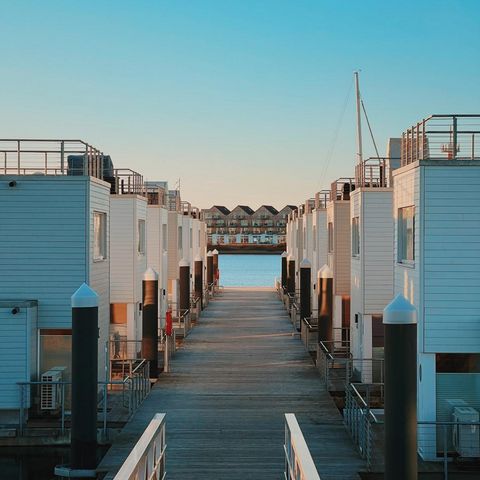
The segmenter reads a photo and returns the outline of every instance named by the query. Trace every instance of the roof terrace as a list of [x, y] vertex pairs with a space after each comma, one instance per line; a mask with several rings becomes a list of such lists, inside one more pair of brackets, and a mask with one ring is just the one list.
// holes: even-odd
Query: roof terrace
[[480, 114], [442, 114], [440, 115], [433, 115], [419, 122], [408, 129], [402, 134], [401, 151], [401, 165], [405, 166], [419, 160], [480, 160]]
[[0, 139], [0, 174], [7, 175], [89, 175], [100, 179], [113, 176], [113, 168], [110, 157], [103, 155], [102, 151], [82, 140], [52, 139]]
[[355, 184], [357, 187], [378, 188], [387, 188], [391, 186], [391, 169], [390, 160], [399, 160], [397, 159], [382, 157], [370, 157], [355, 166]]

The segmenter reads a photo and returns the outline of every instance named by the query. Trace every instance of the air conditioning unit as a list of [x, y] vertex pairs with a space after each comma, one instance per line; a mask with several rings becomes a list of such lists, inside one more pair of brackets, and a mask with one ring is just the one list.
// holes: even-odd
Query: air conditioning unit
[[[56, 410], [60, 407], [62, 390], [61, 392], [61, 385], [55, 384], [55, 382], [62, 382], [62, 374], [66, 367], [55, 367], [50, 370], [45, 372], [41, 376], [42, 386], [41, 384], [40, 407], [41, 410]], [[50, 385], [47, 383], [53, 383]]]
[[[455, 424], [452, 429], [453, 440], [453, 444], [460, 457], [469, 458], [475, 458], [480, 457], [480, 443], [479, 426], [478, 424], [480, 419], [479, 412], [473, 408], [468, 406], [456, 406], [453, 410], [452, 419]], [[477, 423], [469, 426], [468, 423]]]

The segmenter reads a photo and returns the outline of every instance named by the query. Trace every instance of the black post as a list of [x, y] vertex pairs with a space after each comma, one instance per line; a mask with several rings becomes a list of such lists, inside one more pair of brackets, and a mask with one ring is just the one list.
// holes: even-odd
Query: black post
[[311, 266], [310, 262], [305, 258], [300, 265], [300, 319], [307, 318], [311, 317]]
[[287, 252], [283, 252], [281, 256], [281, 285], [283, 294], [286, 291], [287, 287], [287, 279], [288, 275], [287, 264], [287, 256], [288, 256]]
[[383, 321], [385, 330], [385, 403], [384, 407], [385, 421], [385, 480], [416, 480], [418, 476], [417, 467], [417, 338], [416, 308], [402, 295], [397, 295], [393, 301], [384, 309]]
[[149, 378], [158, 378], [158, 326], [159, 304], [158, 281], [158, 274], [154, 269], [150, 268], [145, 272], [143, 279], [143, 299], [142, 322], [142, 354], [145, 359], [149, 361]]
[[200, 305], [202, 311], [203, 309], [203, 262], [200, 256], [197, 256], [194, 261], [194, 289], [196, 297], [200, 299]]
[[214, 273], [213, 266], [213, 254], [210, 250], [207, 254], [207, 283], [209, 287], [213, 282], [213, 278]]
[[288, 258], [288, 269], [287, 288], [287, 292], [294, 295], [295, 293], [295, 265], [295, 261], [293, 257]]
[[98, 359], [98, 310], [99, 296], [85, 282], [71, 297], [72, 315], [72, 375], [71, 424], [71, 470], [96, 470], [97, 423]]
[[318, 343], [325, 341], [329, 349], [333, 351], [333, 346], [331, 342], [333, 341], [333, 273], [327, 265], [324, 265], [318, 272], [317, 280], [318, 302]]
[[185, 260], [181, 260], [179, 264], [179, 273], [180, 303], [179, 301], [180, 315], [186, 312], [184, 311], [190, 310], [190, 267], [189, 263]]
[[217, 249], [215, 249], [212, 251], [213, 257], [213, 276], [214, 282], [217, 286], [218, 280], [217, 280], [219, 276], [218, 274], [219, 258], [219, 253]]

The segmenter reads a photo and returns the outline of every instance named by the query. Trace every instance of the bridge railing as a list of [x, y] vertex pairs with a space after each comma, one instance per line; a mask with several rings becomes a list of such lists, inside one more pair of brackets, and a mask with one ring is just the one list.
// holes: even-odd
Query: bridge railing
[[285, 480], [321, 480], [314, 463], [307, 445], [301, 430], [294, 414], [285, 414], [285, 442], [284, 446], [285, 456], [285, 467], [284, 476]]
[[166, 422], [164, 413], [156, 413], [153, 418], [132, 450], [116, 475], [113, 480], [146, 480], [155, 479], [162, 480], [166, 478], [166, 441], [165, 432]]

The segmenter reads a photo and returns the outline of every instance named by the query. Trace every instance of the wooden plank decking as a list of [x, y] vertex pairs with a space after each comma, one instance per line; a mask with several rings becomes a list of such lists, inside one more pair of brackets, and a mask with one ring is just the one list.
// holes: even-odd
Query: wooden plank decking
[[365, 468], [343, 426], [341, 417], [298, 338], [293, 336], [290, 322], [281, 303], [272, 289], [225, 289], [224, 294], [213, 301], [203, 315], [200, 321], [172, 362], [172, 374], [163, 374], [153, 390], [102, 461], [101, 468], [112, 473], [118, 469], [156, 411], [167, 413], [167, 470], [169, 479], [183, 480], [222, 479], [283, 479], [284, 457], [283, 447], [284, 433], [284, 413], [295, 413], [320, 474], [322, 480], [358, 479], [356, 471]]

